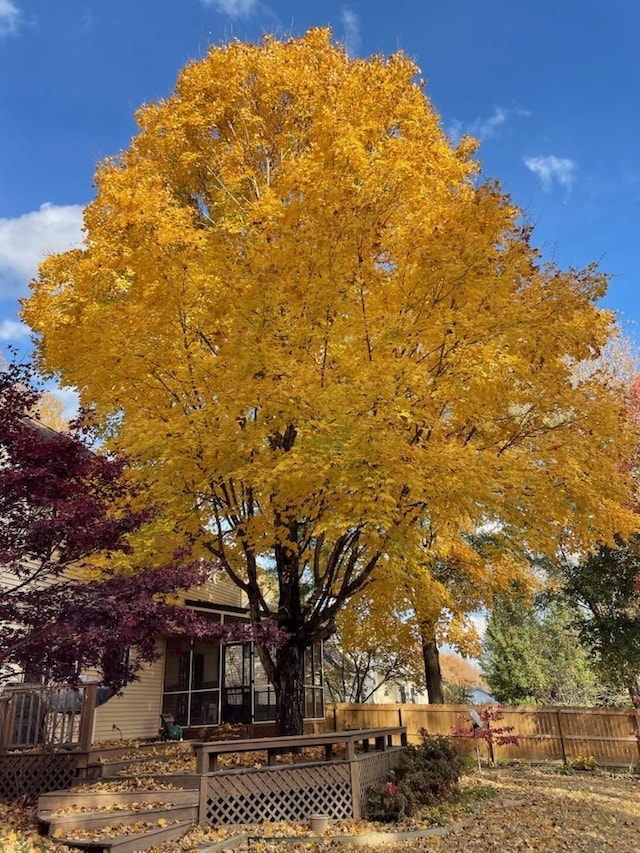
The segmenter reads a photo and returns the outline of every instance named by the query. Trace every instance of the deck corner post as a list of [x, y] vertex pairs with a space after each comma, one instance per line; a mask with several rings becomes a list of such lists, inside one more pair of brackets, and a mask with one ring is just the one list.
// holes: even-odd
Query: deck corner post
[[199, 781], [199, 795], [198, 818], [198, 824], [203, 827], [207, 825], [207, 805], [208, 783], [208, 777], [201, 773]]
[[350, 773], [353, 817], [356, 821], [361, 819], [363, 810], [362, 795], [360, 788], [360, 767], [359, 762], [354, 758], [349, 763]]

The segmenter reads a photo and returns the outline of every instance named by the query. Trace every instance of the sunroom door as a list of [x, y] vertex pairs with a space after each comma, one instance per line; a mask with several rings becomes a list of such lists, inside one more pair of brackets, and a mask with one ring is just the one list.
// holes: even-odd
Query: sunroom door
[[231, 644], [224, 646], [224, 682], [222, 700], [222, 723], [240, 723], [247, 724], [252, 722], [251, 693], [251, 650], [250, 645]]

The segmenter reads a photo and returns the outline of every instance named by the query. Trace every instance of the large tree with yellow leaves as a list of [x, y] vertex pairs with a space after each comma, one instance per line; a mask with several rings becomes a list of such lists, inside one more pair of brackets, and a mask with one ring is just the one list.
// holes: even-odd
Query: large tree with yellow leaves
[[24, 317], [37, 334], [41, 365], [76, 387], [110, 442], [135, 458], [150, 499], [163, 510], [176, 534], [214, 555], [247, 597], [254, 622], [272, 615], [291, 638], [278, 649], [261, 648], [262, 661], [275, 687], [279, 732], [298, 732], [302, 726], [304, 650], [332, 633], [338, 610], [383, 568], [386, 584], [407, 566], [427, 572], [434, 560], [464, 560], [468, 533], [487, 523], [517, 529], [527, 550], [552, 553], [562, 539], [578, 549], [630, 527], [625, 476], [618, 460], [628, 458], [630, 442], [621, 399], [599, 371], [577, 381], [573, 365], [596, 354], [612, 332], [612, 318], [595, 306], [607, 283], [595, 269], [565, 272], [541, 264], [515, 208], [497, 185], [479, 182], [470, 139], [453, 149], [406, 56], [350, 59], [325, 30], [312, 30], [300, 39], [220, 46], [183, 69], [173, 96], [138, 111], [139, 132], [126, 152], [99, 167], [96, 199], [87, 207], [85, 248], [49, 258], [24, 307]]

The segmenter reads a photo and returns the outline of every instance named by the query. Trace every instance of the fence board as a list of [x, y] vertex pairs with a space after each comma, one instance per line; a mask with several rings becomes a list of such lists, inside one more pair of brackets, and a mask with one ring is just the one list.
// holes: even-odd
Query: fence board
[[[515, 734], [521, 736], [519, 745], [493, 746], [496, 761], [518, 759], [534, 762], [557, 761], [570, 761], [580, 756], [593, 756], [600, 765], [627, 767], [640, 761], [640, 716], [637, 711], [611, 708], [567, 708], [528, 706], [509, 706], [501, 709], [502, 719], [494, 726], [513, 726]], [[327, 706], [327, 727], [339, 730], [398, 725], [399, 718], [406, 727], [409, 743], [419, 743], [422, 728], [432, 735], [451, 735], [453, 727], [469, 724], [469, 705], [404, 705], [390, 703], [377, 705], [335, 704]], [[473, 738], [454, 736], [456, 747], [464, 754], [474, 754]]]

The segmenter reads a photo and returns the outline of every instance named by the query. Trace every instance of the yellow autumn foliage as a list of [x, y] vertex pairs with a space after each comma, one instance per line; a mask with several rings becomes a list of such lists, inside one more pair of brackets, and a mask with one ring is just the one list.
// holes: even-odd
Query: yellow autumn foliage
[[[635, 440], [620, 392], [599, 369], [577, 377], [575, 366], [596, 356], [615, 331], [613, 317], [598, 307], [607, 279], [594, 268], [564, 271], [542, 263], [516, 208], [496, 184], [479, 181], [472, 140], [452, 148], [408, 58], [400, 54], [353, 60], [320, 28], [296, 39], [217, 47], [182, 71], [174, 95], [138, 111], [139, 132], [127, 150], [98, 168], [96, 197], [85, 212], [85, 247], [47, 259], [24, 307], [23, 316], [37, 335], [41, 367], [78, 389], [109, 443], [133, 456], [147, 497], [163, 508], [150, 549], [159, 554], [185, 536], [213, 554], [247, 593], [254, 613], [271, 610], [259, 585], [260, 562], [277, 566], [279, 599], [272, 611], [291, 628], [297, 619], [319, 635], [330, 630], [339, 605], [383, 567], [389, 584], [398, 583], [408, 565], [432, 589], [445, 590], [429, 573], [435, 559], [465, 567], [469, 583], [490, 586], [512, 578], [518, 559], [471, 560], [463, 538], [484, 524], [515, 531], [521, 549], [552, 554], [560, 543], [578, 550], [632, 529], [624, 465]], [[451, 588], [433, 600], [454, 608]]]
[[65, 416], [64, 409], [64, 403], [53, 392], [44, 392], [38, 402], [36, 416], [42, 424], [51, 429], [62, 433], [68, 431], [69, 427], [69, 419]]

